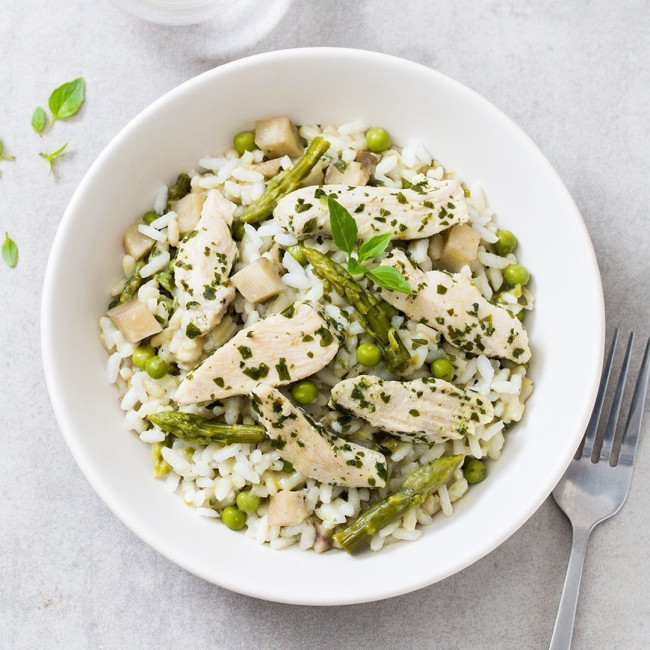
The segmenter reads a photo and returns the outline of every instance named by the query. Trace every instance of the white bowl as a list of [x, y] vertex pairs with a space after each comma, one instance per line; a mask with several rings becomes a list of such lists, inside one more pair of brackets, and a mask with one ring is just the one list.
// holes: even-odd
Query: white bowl
[[[42, 346], [47, 383], [58, 422], [77, 463], [100, 496], [120, 519], [150, 545], [179, 565], [213, 583], [244, 594], [287, 603], [333, 605], [371, 601], [412, 591], [447, 577], [484, 556], [516, 531], [539, 507], [563, 473], [585, 429], [595, 397], [603, 353], [604, 309], [598, 267], [584, 223], [563, 182], [531, 140], [495, 107], [461, 84], [416, 63], [376, 53], [341, 49], [293, 49], [246, 58], [204, 73], [165, 95], [140, 114], [117, 135], [91, 167], [69, 203], [56, 236], [46, 274], [42, 307]], [[98, 320], [106, 308], [108, 286], [120, 275], [121, 236], [136, 215], [149, 209], [158, 186], [195, 165], [201, 157], [229, 146], [233, 134], [252, 125], [255, 119], [285, 113], [298, 122], [339, 124], [359, 118], [387, 128], [397, 143], [420, 137], [441, 162], [470, 184], [481, 180], [501, 226], [513, 230], [519, 238], [521, 260], [533, 272], [536, 309], [528, 324], [534, 355], [530, 373], [536, 385], [523, 422], [508, 434], [503, 454], [486, 481], [471, 488], [449, 519], [440, 514], [418, 542], [407, 542], [351, 557], [340, 551], [320, 555], [291, 548], [276, 552], [193, 512], [161, 482], [152, 480], [149, 448], [125, 428], [115, 389], [105, 379], [106, 354], [98, 341]]]

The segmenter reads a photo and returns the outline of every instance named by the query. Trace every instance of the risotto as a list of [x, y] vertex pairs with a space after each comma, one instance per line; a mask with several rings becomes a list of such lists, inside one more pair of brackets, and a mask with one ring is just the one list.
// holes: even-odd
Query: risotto
[[154, 196], [151, 209], [125, 232], [121, 278], [111, 287], [109, 311], [100, 319], [101, 341], [108, 353], [107, 379], [116, 386], [126, 426], [151, 448], [154, 475], [200, 516], [212, 518], [276, 550], [296, 544], [301, 550], [354, 549], [366, 542], [373, 551], [402, 540], [416, 541], [438, 511], [451, 517], [454, 503], [489, 473], [501, 453], [507, 431], [521, 419], [533, 385], [526, 375], [530, 353], [523, 321], [534, 302], [527, 269], [517, 262], [515, 235], [499, 228], [480, 186], [468, 188], [415, 138], [397, 147], [383, 128], [371, 128], [361, 120], [339, 126], [295, 125], [284, 117], [258, 121], [253, 131], [236, 134], [232, 148], [204, 159]]

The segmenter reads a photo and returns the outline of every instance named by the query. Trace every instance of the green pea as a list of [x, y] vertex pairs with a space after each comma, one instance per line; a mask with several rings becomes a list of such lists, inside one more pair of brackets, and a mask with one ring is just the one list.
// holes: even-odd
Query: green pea
[[246, 519], [246, 515], [238, 508], [234, 506], [228, 506], [222, 511], [221, 516], [223, 523], [232, 530], [240, 530], [245, 525]]
[[243, 239], [245, 232], [244, 223], [240, 221], [234, 221], [232, 225], [232, 236], [234, 240], [239, 241]]
[[435, 359], [431, 364], [431, 371], [434, 377], [449, 382], [453, 379], [455, 371], [454, 367], [450, 361], [445, 357]]
[[317, 386], [312, 380], [304, 380], [295, 384], [292, 389], [292, 396], [299, 404], [309, 404], [313, 402], [317, 399], [319, 391]]
[[517, 240], [514, 234], [507, 230], [498, 230], [496, 234], [498, 238], [494, 245], [495, 252], [499, 255], [506, 255], [513, 252], [517, 245]]
[[151, 378], [155, 379], [159, 379], [163, 377], [167, 374], [168, 370], [168, 364], [164, 360], [159, 357], [154, 355], [147, 359], [144, 368], [147, 373]]
[[145, 224], [149, 225], [154, 221], [159, 218], [159, 215], [154, 211], [149, 211], [144, 214], [142, 218], [145, 223]]
[[466, 460], [463, 467], [463, 474], [468, 483], [473, 484], [483, 481], [487, 475], [487, 469], [485, 464], [480, 460], [471, 457], [470, 459]]
[[251, 490], [239, 492], [236, 498], [237, 507], [244, 513], [249, 514], [256, 512], [259, 508], [261, 504], [261, 498], [257, 495], [253, 494]]
[[235, 134], [233, 141], [234, 147], [241, 156], [245, 151], [251, 151], [255, 149], [255, 133], [248, 131], [243, 131]]
[[357, 348], [356, 356], [359, 363], [366, 367], [374, 367], [382, 360], [382, 351], [377, 345], [370, 343], [364, 343]]
[[390, 148], [391, 144], [391, 140], [389, 134], [385, 129], [379, 127], [373, 128], [367, 131], [366, 136], [366, 141], [368, 148], [371, 152], [378, 153], [382, 152]]
[[140, 346], [135, 349], [132, 355], [132, 361], [135, 366], [140, 369], [144, 369], [146, 363], [151, 357], [155, 356], [155, 351], [153, 347], [149, 345], [144, 346]]
[[530, 281], [530, 273], [523, 265], [517, 264], [510, 264], [504, 271], [504, 277], [509, 284], [514, 285], [519, 285], [524, 286]]

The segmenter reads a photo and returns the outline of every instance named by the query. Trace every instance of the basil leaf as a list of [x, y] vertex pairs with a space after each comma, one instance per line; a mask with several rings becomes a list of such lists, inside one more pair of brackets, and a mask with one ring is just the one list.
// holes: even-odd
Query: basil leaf
[[386, 249], [390, 242], [392, 237], [392, 233], [386, 233], [384, 234], [374, 236], [359, 247], [358, 256], [361, 262], [374, 258], [382, 254]]
[[6, 160], [10, 161], [15, 160], [15, 157], [13, 156], [4, 155], [3, 152], [3, 144], [1, 140], [0, 141], [0, 160]]
[[366, 268], [356, 259], [352, 257], [349, 257], [348, 262], [347, 269], [350, 274], [355, 275], [362, 274], [366, 272]]
[[18, 260], [18, 248], [15, 242], [11, 239], [9, 237], [8, 233], [5, 233], [6, 237], [2, 244], [1, 249], [3, 259], [10, 268], [14, 268], [17, 264]]
[[47, 117], [44, 109], [39, 106], [34, 111], [32, 115], [31, 122], [32, 127], [35, 132], [41, 135], [46, 125], [47, 121]]
[[69, 143], [66, 142], [62, 147], [51, 153], [44, 153], [42, 152], [38, 154], [49, 162], [49, 170], [48, 174], [51, 174], [54, 168], [54, 164], [58, 158], [64, 151]]
[[334, 199], [330, 196], [328, 200], [330, 227], [334, 242], [340, 250], [347, 253], [351, 253], [355, 247], [358, 231], [356, 222], [349, 212]]
[[383, 287], [416, 296], [416, 292], [412, 290], [404, 276], [393, 267], [385, 266], [379, 266], [374, 269], [365, 271], [366, 275], [377, 284]]
[[84, 101], [85, 95], [85, 80], [82, 78], [78, 78], [70, 82], [65, 83], [54, 90], [49, 97], [48, 103], [52, 116], [52, 124], [55, 120], [69, 118], [79, 110]]

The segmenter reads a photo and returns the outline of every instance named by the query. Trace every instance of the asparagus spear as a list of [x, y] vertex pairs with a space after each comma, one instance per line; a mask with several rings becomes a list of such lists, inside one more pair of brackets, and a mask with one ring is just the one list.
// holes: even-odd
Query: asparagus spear
[[280, 199], [297, 188], [300, 182], [307, 176], [323, 154], [328, 150], [330, 143], [318, 135], [311, 143], [301, 158], [290, 168], [278, 174], [269, 181], [262, 196], [247, 207], [240, 216], [239, 220], [246, 223], [255, 223], [261, 221], [270, 216]]
[[404, 481], [398, 490], [383, 500], [372, 505], [347, 527], [333, 536], [334, 540], [338, 542], [348, 553], [352, 553], [378, 531], [402, 517], [409, 509], [420, 505], [428, 496], [446, 483], [463, 461], [466, 456], [462, 455], [444, 456], [428, 463], [413, 471]]
[[400, 338], [396, 328], [392, 327], [385, 304], [369, 292], [365, 291], [343, 267], [329, 258], [318, 250], [298, 245], [287, 248], [288, 252], [300, 263], [310, 262], [318, 276], [331, 285], [337, 293], [356, 309], [359, 321], [369, 335], [377, 341], [387, 357], [389, 368], [394, 369], [400, 368], [410, 360], [410, 355]]
[[119, 297], [119, 305], [130, 301], [138, 290], [142, 283], [142, 279], [140, 275], [140, 271], [145, 264], [144, 260], [140, 260], [135, 267], [132, 274], [126, 282]]
[[237, 443], [254, 443], [261, 442], [266, 436], [264, 427], [257, 425], [245, 425], [218, 423], [200, 416], [193, 414], [175, 411], [164, 411], [146, 416], [150, 422], [160, 427], [164, 431], [170, 433], [183, 440], [200, 444], [208, 444], [212, 442]]
[[168, 205], [173, 202], [180, 200], [191, 191], [191, 178], [185, 173], [181, 173], [173, 186], [169, 188], [168, 195]]

